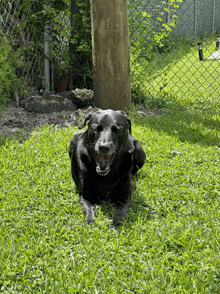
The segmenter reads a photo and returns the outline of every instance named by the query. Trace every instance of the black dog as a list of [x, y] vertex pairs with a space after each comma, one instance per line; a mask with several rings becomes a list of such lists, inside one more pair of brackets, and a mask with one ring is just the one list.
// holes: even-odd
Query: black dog
[[71, 171], [73, 179], [79, 192], [79, 202], [82, 207], [86, 222], [91, 223], [96, 217], [93, 204], [97, 203], [102, 200], [109, 200], [121, 206], [116, 210], [113, 221], [113, 226], [118, 226], [125, 216], [131, 203], [131, 178], [144, 164], [146, 156], [139, 141], [134, 138], [131, 134], [131, 122], [127, 115], [123, 111], [103, 110], [97, 109], [86, 117], [84, 122], [77, 127], [80, 129], [84, 128], [88, 123], [88, 130], [76, 134], [72, 137], [69, 148], [69, 154], [71, 161]]

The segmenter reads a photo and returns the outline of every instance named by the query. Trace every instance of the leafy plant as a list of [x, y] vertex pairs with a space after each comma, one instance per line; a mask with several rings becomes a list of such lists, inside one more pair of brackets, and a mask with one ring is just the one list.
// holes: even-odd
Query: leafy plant
[[21, 63], [19, 58], [20, 56], [19, 52], [15, 53], [13, 52], [12, 48], [7, 39], [4, 35], [1, 39], [0, 42], [0, 49], [1, 47], [0, 54], [0, 110], [4, 107], [6, 103], [9, 99], [11, 95], [11, 93], [15, 87], [15, 85], [18, 81], [15, 71], [17, 66]]
[[144, 11], [147, 3], [141, 0], [139, 6], [135, 0], [130, 0], [128, 7], [130, 12], [129, 15], [129, 27], [131, 38], [132, 49], [132, 53], [136, 53], [137, 56], [143, 54], [148, 55], [145, 57], [150, 58], [155, 49], [165, 47], [167, 38], [172, 31], [176, 24], [178, 20], [178, 18], [175, 13], [179, 7], [178, 3], [182, 2], [182, 0], [161, 1], [160, 5], [156, 5], [152, 11], [148, 12]]
[[[74, 2], [70, 1], [53, 1], [55, 2], [45, 1], [47, 5], [46, 16], [46, 22], [50, 23], [49, 39], [50, 45], [49, 58], [56, 69], [56, 74], [60, 80], [66, 73], [70, 74], [71, 81], [73, 88], [79, 87], [79, 88], [83, 87], [92, 88], [92, 74], [91, 31], [90, 11], [89, 0], [78, 0]], [[64, 5], [61, 5], [60, 2], [64, 2]]]
[[[135, 93], [140, 92], [144, 93], [143, 88], [141, 91], [142, 86], [139, 77], [143, 69], [139, 64], [141, 64], [143, 59], [149, 62], [155, 58], [155, 55], [170, 51], [174, 43], [175, 42], [170, 42], [170, 34], [175, 26], [178, 19], [175, 13], [179, 3], [183, 1], [181, 0], [163, 1], [152, 10], [151, 13], [145, 11], [146, 2], [141, 1], [139, 6], [135, 0], [130, 0], [128, 5], [130, 13], [129, 16], [129, 25], [131, 45], [131, 76], [132, 92]], [[140, 98], [136, 95], [134, 96], [134, 102], [143, 103], [143, 94]], [[167, 96], [165, 92], [161, 90], [160, 96]]]
[[[92, 86], [92, 67], [91, 44], [90, 19], [89, 0], [80, 1], [56, 0], [47, 0], [41, 1], [27, 0], [17, 2], [14, 8], [6, 3], [1, 7], [4, 14], [4, 5], [7, 5], [7, 19], [3, 18], [4, 25], [5, 29], [9, 26], [8, 19], [10, 19], [11, 30], [7, 32], [7, 37], [11, 44], [13, 51], [21, 50], [23, 61], [17, 73], [19, 77], [22, 77], [23, 81], [27, 88], [33, 85], [38, 91], [45, 87], [42, 67], [44, 57], [44, 42], [46, 38], [50, 46], [50, 50], [47, 56], [53, 69], [54, 77], [53, 83], [56, 91], [57, 90], [64, 75], [70, 74], [73, 87]], [[76, 3], [76, 14], [71, 16], [71, 3]], [[75, 30], [73, 30], [73, 22], [75, 25]]]
[[77, 9], [77, 13], [75, 17], [75, 30], [72, 30], [70, 38], [70, 45], [69, 49], [70, 59], [70, 67], [72, 71], [73, 79], [73, 84], [80, 86], [78, 87], [83, 87], [92, 88], [93, 79], [92, 75], [93, 71], [92, 66], [92, 50], [91, 29], [90, 6], [89, 0], [76, 0]]

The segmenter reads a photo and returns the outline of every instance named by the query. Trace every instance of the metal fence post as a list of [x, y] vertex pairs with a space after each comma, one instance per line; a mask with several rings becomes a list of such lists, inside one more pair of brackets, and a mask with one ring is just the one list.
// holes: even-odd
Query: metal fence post
[[202, 42], [199, 42], [198, 45], [199, 59], [201, 61], [203, 61], [203, 55]]
[[220, 40], [220, 35], [217, 36], [216, 46], [216, 50], [219, 50]]
[[212, 32], [215, 32], [215, 0], [213, 0], [213, 21]]
[[196, 16], [197, 12], [197, 0], [194, 0], [194, 37], [198, 36], [197, 35], [197, 14]]
[[[75, 0], [71, 0], [70, 5], [70, 10], [71, 14], [70, 18], [71, 28], [72, 28], [71, 35], [73, 37], [77, 30], [76, 19], [78, 9], [77, 4]], [[73, 90], [73, 71], [72, 69], [75, 58], [76, 53], [76, 49], [75, 45], [71, 43], [71, 39], [70, 37], [69, 44], [70, 62], [70, 75], [69, 86], [70, 90]]]
[[[46, 23], [44, 33], [44, 72], [45, 88], [46, 86], [45, 91], [48, 92], [49, 92], [50, 88], [50, 70], [49, 53], [49, 32], [48, 34], [49, 27], [48, 23]], [[45, 13], [46, 15], [46, 9], [47, 9], [46, 5], [44, 5]]]

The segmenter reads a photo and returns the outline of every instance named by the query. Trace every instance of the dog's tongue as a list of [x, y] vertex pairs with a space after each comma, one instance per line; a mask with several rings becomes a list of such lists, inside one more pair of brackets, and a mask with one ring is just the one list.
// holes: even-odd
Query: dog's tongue
[[104, 169], [108, 168], [109, 158], [107, 155], [103, 155], [103, 154], [99, 156], [99, 166], [101, 170], [106, 170]]
[[103, 165], [104, 165], [108, 164], [109, 160], [109, 156], [105, 155], [100, 155], [99, 158], [99, 162]]

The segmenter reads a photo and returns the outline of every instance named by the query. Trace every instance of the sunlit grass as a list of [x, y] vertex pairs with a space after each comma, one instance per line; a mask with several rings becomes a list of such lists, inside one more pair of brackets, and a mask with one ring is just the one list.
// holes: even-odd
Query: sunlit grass
[[131, 56], [132, 72], [132, 82], [134, 89], [136, 84], [141, 88], [143, 95], [147, 96], [152, 95], [158, 98], [168, 95], [170, 100], [185, 106], [197, 105], [201, 108], [208, 107], [220, 107], [219, 97], [220, 89], [220, 79], [219, 72], [220, 60], [207, 60], [208, 56], [215, 52], [216, 38], [209, 38], [203, 42], [203, 49], [204, 61], [200, 61], [197, 46], [197, 41], [189, 43], [177, 43], [177, 47], [172, 49], [169, 53], [163, 54], [154, 54], [153, 58], [149, 61], [147, 60], [146, 56], [140, 57], [135, 56], [135, 54]]

